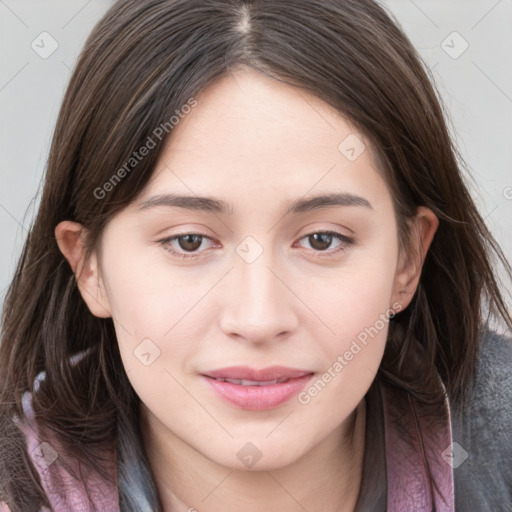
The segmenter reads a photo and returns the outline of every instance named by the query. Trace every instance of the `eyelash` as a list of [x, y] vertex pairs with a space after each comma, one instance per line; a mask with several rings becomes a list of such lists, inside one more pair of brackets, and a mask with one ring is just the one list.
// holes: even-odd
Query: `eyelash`
[[[354, 239], [340, 233], [333, 231], [326, 230], [324, 231], [314, 231], [300, 238], [299, 241], [309, 237], [315, 234], [323, 234], [330, 235], [339, 239], [341, 243], [337, 249], [330, 251], [327, 249], [323, 251], [311, 249], [316, 253], [320, 253], [318, 257], [325, 258], [334, 257], [347, 248], [355, 243]], [[191, 259], [199, 257], [201, 254], [197, 252], [193, 253], [183, 253], [171, 248], [171, 243], [180, 238], [190, 235], [200, 236], [209, 240], [213, 240], [209, 236], [203, 233], [195, 232], [190, 232], [171, 236], [161, 240], [159, 242], [164, 248], [165, 250], [173, 255], [183, 259]]]

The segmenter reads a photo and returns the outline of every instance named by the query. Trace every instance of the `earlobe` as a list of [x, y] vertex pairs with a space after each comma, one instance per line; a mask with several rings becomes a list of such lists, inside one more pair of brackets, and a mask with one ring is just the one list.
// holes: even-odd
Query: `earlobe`
[[83, 299], [93, 315], [102, 318], [112, 317], [110, 305], [102, 280], [99, 269], [97, 254], [93, 251], [86, 259], [86, 246], [84, 242], [86, 231], [82, 225], [71, 221], [63, 221], [56, 226], [55, 231], [55, 236], [59, 249], [68, 262], [76, 278], [78, 288]]
[[404, 310], [410, 303], [418, 286], [423, 266], [426, 256], [438, 227], [439, 221], [436, 215], [429, 209], [425, 207], [418, 207], [417, 212], [413, 219], [410, 228], [410, 238], [408, 246], [401, 248], [394, 285], [392, 301], [399, 302]]

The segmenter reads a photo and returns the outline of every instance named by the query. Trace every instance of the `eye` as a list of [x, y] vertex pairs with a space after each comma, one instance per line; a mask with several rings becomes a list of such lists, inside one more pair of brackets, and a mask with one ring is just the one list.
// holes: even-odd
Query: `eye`
[[159, 242], [167, 251], [176, 256], [183, 258], [190, 258], [197, 257], [200, 248], [205, 249], [203, 243], [206, 240], [213, 242], [211, 238], [204, 234], [198, 233], [186, 233], [184, 234], [176, 235], [160, 240]]
[[[299, 241], [306, 240], [310, 246], [310, 248], [316, 252], [325, 253], [321, 256], [332, 256], [344, 250], [350, 245], [354, 244], [354, 239], [340, 233], [332, 231], [321, 231], [319, 232], [311, 233], [300, 239]], [[334, 245], [334, 250], [328, 250], [333, 248], [333, 241], [338, 240], [338, 244]]]
[[[185, 234], [174, 235], [158, 241], [165, 249], [173, 255], [182, 258], [193, 258], [198, 257], [200, 253], [209, 248], [208, 245], [204, 246], [204, 241], [209, 241], [214, 244], [213, 240], [205, 234], [199, 233], [183, 233]], [[309, 244], [311, 249], [317, 253], [326, 253], [320, 255], [323, 257], [328, 257], [336, 255], [354, 243], [353, 239], [335, 231], [318, 231], [320, 232], [311, 233], [301, 238], [299, 241], [306, 240]], [[331, 251], [335, 240], [339, 241]]]

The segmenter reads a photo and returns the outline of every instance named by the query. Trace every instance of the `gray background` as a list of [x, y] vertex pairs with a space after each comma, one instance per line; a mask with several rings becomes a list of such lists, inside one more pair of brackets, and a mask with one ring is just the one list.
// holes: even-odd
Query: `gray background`
[[[391, 0], [382, 2], [390, 8], [432, 70], [451, 120], [452, 130], [462, 154], [470, 169], [470, 188], [490, 228], [501, 244], [508, 259], [512, 260], [512, 102], [512, 0]], [[79, 51], [92, 27], [112, 3], [108, 0], [0, 0], [0, 305], [3, 300], [25, 237], [38, 203], [37, 196], [56, 118], [64, 90]], [[39, 55], [52, 49], [52, 44], [59, 47], [45, 59]]]

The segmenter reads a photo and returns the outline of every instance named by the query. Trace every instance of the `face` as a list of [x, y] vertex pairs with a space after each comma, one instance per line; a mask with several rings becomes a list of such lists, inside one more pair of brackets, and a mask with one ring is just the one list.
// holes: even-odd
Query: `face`
[[400, 251], [392, 199], [382, 174], [376, 167], [369, 143], [339, 114], [321, 100], [252, 71], [238, 69], [199, 94], [197, 106], [174, 128], [172, 137], [158, 163], [153, 179], [135, 202], [108, 223], [101, 240], [96, 273], [92, 265], [90, 275], [99, 279], [100, 293], [84, 293], [87, 282], [81, 283], [83, 296], [97, 316], [113, 316], [124, 367], [154, 426], [212, 461], [233, 468], [248, 468], [247, 455], [260, 458], [257, 469], [277, 468], [293, 462], [343, 428], [372, 383], [383, 356], [390, 315], [406, 306], [398, 291], [415, 283]]

